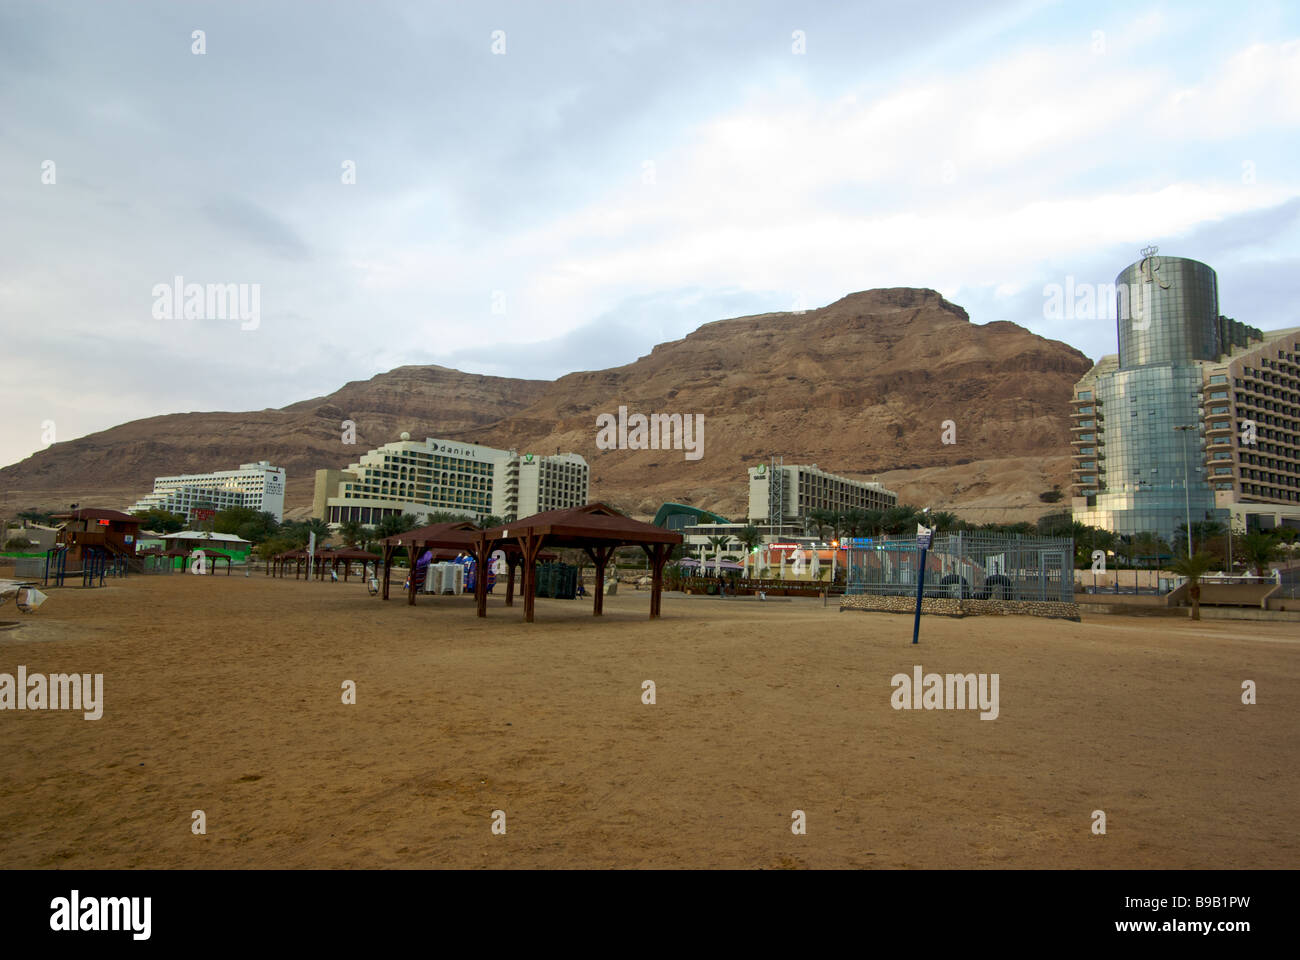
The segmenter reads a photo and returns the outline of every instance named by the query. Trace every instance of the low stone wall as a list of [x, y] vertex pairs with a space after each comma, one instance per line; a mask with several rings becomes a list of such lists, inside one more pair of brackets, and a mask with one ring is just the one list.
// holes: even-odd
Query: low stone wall
[[[1080, 621], [1079, 605], [1072, 602], [1038, 601], [985, 600], [945, 598], [925, 598], [922, 602], [922, 614], [958, 617], [985, 615], [1026, 615]], [[858, 610], [874, 612], [913, 613], [915, 609], [915, 598], [903, 596], [882, 596], [855, 594], [841, 598], [840, 610]]]

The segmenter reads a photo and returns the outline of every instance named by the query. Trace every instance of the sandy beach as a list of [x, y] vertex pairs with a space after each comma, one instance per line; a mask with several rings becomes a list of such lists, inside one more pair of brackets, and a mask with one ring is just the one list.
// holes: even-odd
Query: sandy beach
[[[886, 868], [925, 867], [1296, 867], [1300, 761], [1295, 708], [1300, 691], [1300, 640], [1294, 624], [1085, 616], [1083, 623], [1022, 618], [926, 619], [919, 647], [910, 646], [911, 617], [839, 611], [816, 600], [772, 602], [665, 595], [662, 619], [647, 620], [649, 594], [626, 587], [593, 619], [589, 602], [539, 600], [535, 625], [495, 596], [486, 619], [475, 618], [472, 597], [379, 601], [360, 585], [178, 575], [129, 578], [96, 590], [60, 589], [16, 630], [0, 630], [0, 672], [103, 673], [104, 710], [96, 722], [71, 711], [0, 711], [0, 847], [7, 867], [520, 867]], [[969, 710], [895, 710], [890, 679], [919, 665], [927, 672], [998, 673], [1001, 705], [994, 721]], [[1257, 683], [1258, 704], [1241, 703], [1242, 681]], [[1092, 811], [1105, 810], [1108, 832], [1094, 836]], [[806, 836], [790, 831], [795, 809], [806, 814]], [[341, 702], [344, 681], [356, 682], [356, 705]], [[206, 814], [206, 835], [190, 830], [195, 809]], [[492, 833], [493, 810], [505, 812], [506, 834]], [[646, 679], [657, 687], [653, 706], [641, 702]], [[0, 620], [21, 619], [10, 603]]]

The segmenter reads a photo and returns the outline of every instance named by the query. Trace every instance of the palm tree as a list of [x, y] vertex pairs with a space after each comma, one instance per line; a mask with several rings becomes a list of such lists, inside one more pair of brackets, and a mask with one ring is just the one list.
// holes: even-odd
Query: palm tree
[[817, 508], [808, 512], [807, 519], [812, 527], [816, 530], [816, 533], [819, 540], [824, 540], [826, 529], [832, 525], [832, 515], [830, 511], [822, 508]]
[[1226, 531], [1226, 525], [1220, 521], [1212, 520], [1207, 520], [1192, 524], [1198, 540], [1205, 541], [1223, 536]]
[[1132, 548], [1135, 554], [1133, 559], [1144, 558], [1149, 559], [1155, 557], [1160, 551], [1161, 540], [1154, 532], [1144, 531], [1134, 535], [1132, 539]]
[[1118, 556], [1130, 566], [1132, 566], [1132, 560], [1134, 544], [1134, 539], [1132, 535], [1124, 534], [1120, 534], [1115, 537], [1115, 548]]
[[279, 534], [286, 542], [292, 544], [292, 548], [301, 548], [307, 544], [310, 532], [306, 524], [301, 521], [285, 521], [281, 526]]
[[1259, 532], [1247, 534], [1241, 541], [1242, 554], [1248, 565], [1255, 568], [1257, 577], [1268, 577], [1268, 564], [1275, 558], [1277, 551], [1277, 543], [1270, 534]]
[[938, 532], [947, 532], [957, 529], [960, 524], [960, 519], [956, 514], [945, 511], [937, 511], [930, 514], [929, 521], [931, 526]]
[[918, 513], [917, 508], [907, 505], [898, 505], [885, 510], [882, 520], [882, 528], [891, 535], [897, 535], [913, 530], [917, 523]]
[[355, 547], [364, 542], [364, 534], [365, 528], [358, 520], [347, 520], [340, 523], [340, 536], [345, 547]]
[[876, 537], [880, 534], [882, 527], [884, 512], [877, 509], [869, 509], [864, 512], [863, 527], [866, 534], [872, 537]]
[[[1095, 528], [1073, 520], [1069, 526], [1068, 533], [1073, 539], [1075, 551], [1076, 564], [1086, 564], [1090, 562], [1094, 539]], [[1061, 533], [1067, 533], [1064, 529]]]
[[846, 519], [848, 524], [851, 529], [851, 536], [858, 537], [865, 536], [870, 518], [867, 510], [860, 508], [852, 508], [847, 513]]
[[1191, 620], [1200, 620], [1199, 606], [1201, 591], [1199, 580], [1214, 564], [1214, 559], [1207, 553], [1202, 552], [1191, 556], [1185, 555], [1177, 558], [1171, 566], [1172, 571], [1187, 578], [1189, 587], [1188, 594], [1192, 602]]
[[493, 515], [482, 516], [478, 521], [478, 525], [480, 529], [489, 529], [494, 527], [504, 525], [503, 518]]
[[390, 514], [382, 518], [377, 526], [376, 531], [377, 536], [382, 539], [412, 530], [419, 524], [419, 518], [414, 514], [404, 513], [402, 514]]
[[308, 534], [315, 533], [318, 546], [324, 542], [330, 535], [329, 523], [320, 517], [313, 517], [305, 521], [304, 527]]
[[742, 528], [736, 536], [739, 541], [744, 545], [747, 551], [752, 551], [761, 541], [761, 536], [754, 525], [750, 524]]

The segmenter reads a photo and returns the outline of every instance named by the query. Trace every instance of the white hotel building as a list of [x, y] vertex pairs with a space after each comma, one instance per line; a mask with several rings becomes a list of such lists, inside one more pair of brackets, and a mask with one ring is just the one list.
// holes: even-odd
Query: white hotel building
[[312, 514], [334, 525], [349, 521], [375, 525], [388, 515], [410, 513], [422, 517], [432, 511], [456, 512], [470, 519], [492, 516], [512, 520], [549, 510], [585, 505], [589, 497], [589, 466], [583, 457], [574, 453], [540, 456], [464, 442], [430, 438], [416, 442], [404, 433], [402, 439], [372, 450], [344, 470], [317, 470]]
[[898, 495], [877, 482], [856, 480], [824, 471], [816, 465], [788, 465], [777, 463], [771, 465], [761, 464], [748, 468], [749, 486], [748, 518], [757, 523], [766, 520], [772, 527], [774, 532], [787, 525], [797, 528], [804, 525], [811, 511], [820, 509], [842, 512], [852, 509], [884, 510], [897, 505]]
[[128, 512], [159, 509], [185, 516], [188, 523], [192, 518], [192, 511], [197, 508], [207, 508], [219, 511], [234, 507], [242, 507], [270, 513], [279, 521], [283, 520], [285, 485], [285, 471], [264, 461], [242, 464], [235, 470], [161, 477], [155, 478], [153, 491], [128, 508]]

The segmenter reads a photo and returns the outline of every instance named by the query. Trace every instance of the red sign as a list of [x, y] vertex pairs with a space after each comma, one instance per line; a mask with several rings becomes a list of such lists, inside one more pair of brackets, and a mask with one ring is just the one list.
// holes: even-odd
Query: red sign
[[200, 523], [206, 522], [214, 519], [216, 511], [212, 509], [196, 508], [191, 511], [193, 520]]
[[110, 521], [106, 519], [99, 519], [97, 524], [104, 526], [110, 526]]

